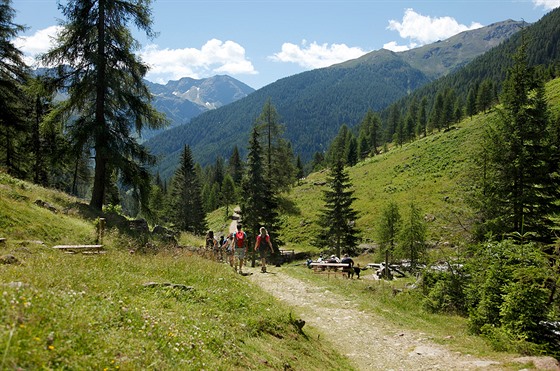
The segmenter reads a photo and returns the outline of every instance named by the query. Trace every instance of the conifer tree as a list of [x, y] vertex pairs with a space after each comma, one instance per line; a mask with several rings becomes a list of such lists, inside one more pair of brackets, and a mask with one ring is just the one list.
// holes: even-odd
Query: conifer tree
[[426, 251], [426, 226], [421, 214], [421, 210], [417, 207], [415, 203], [411, 201], [408, 215], [403, 224], [398, 237], [399, 242], [396, 251], [398, 256], [409, 260], [411, 269], [414, 271]]
[[392, 253], [395, 249], [397, 238], [400, 232], [401, 222], [401, 217], [398, 206], [395, 202], [391, 202], [383, 209], [381, 217], [378, 223], [377, 234], [378, 243], [382, 246], [384, 250]]
[[139, 133], [145, 128], [160, 128], [165, 122], [164, 117], [151, 106], [151, 95], [143, 79], [148, 69], [147, 65], [141, 62], [134, 52], [139, 46], [127, 26], [130, 21], [140, 30], [152, 38], [150, 0], [70, 0], [60, 8], [67, 21], [62, 23], [62, 31], [58, 34], [55, 47], [42, 57], [44, 65], [57, 67], [57, 86], [66, 89], [69, 97], [58, 109], [56, 117], [76, 117], [75, 121], [69, 124], [69, 134], [76, 143], [87, 144], [86, 150], [91, 150], [94, 154], [95, 167], [92, 194], [90, 204], [95, 209], [101, 209], [104, 202], [107, 180], [110, 175], [110, 169], [117, 169], [120, 183], [134, 186], [146, 206], [150, 188], [149, 174], [146, 166], [154, 161], [145, 148], [137, 142], [134, 132]]
[[201, 189], [198, 177], [196, 173], [191, 151], [189, 146], [185, 146], [181, 158], [180, 164], [174, 175], [171, 186], [171, 197], [170, 201], [172, 216], [172, 221], [176, 227], [183, 231], [191, 232], [200, 235], [204, 233], [207, 228], [201, 195]]
[[13, 22], [15, 12], [11, 5], [11, 1], [4, 0], [0, 2], [0, 162], [9, 174], [22, 178], [26, 175], [27, 160], [24, 156], [25, 152], [23, 145], [25, 143], [28, 129], [26, 118], [25, 105], [27, 101], [23, 86], [27, 78], [27, 67], [23, 60], [23, 53], [15, 47], [13, 41], [20, 32], [24, 31], [24, 27]]
[[417, 133], [419, 136], [422, 135], [425, 137], [427, 136], [427, 98], [424, 96], [421, 101], [420, 106], [418, 117], [418, 124]]
[[321, 152], [316, 152], [314, 153], [311, 165], [311, 170], [313, 171], [317, 171], [325, 167], [325, 155]]
[[378, 115], [369, 108], [366, 114], [360, 125], [358, 144], [359, 150], [359, 157], [364, 158], [370, 154], [370, 153], [374, 155], [378, 154], [379, 139], [379, 132], [381, 125], [381, 120]]
[[235, 184], [232, 177], [228, 174], [225, 175], [221, 188], [222, 192], [222, 199], [224, 204], [226, 208], [226, 217], [230, 216], [229, 215], [229, 206], [233, 204], [236, 200], [236, 189]]
[[305, 174], [303, 166], [301, 159], [301, 158], [298, 154], [296, 161], [296, 178], [299, 183], [300, 178], [301, 180], [305, 175]]
[[357, 164], [359, 158], [358, 155], [358, 144], [356, 138], [352, 135], [345, 150], [345, 161], [348, 166], [353, 166]]
[[532, 70], [527, 64], [525, 45], [522, 45], [514, 56], [514, 64], [508, 72], [501, 97], [503, 108], [498, 110], [498, 118], [492, 136], [488, 136], [488, 142], [485, 149], [489, 159], [484, 184], [481, 210], [487, 229], [499, 234], [514, 232], [521, 233], [530, 232], [535, 234], [538, 239], [549, 243], [554, 237], [553, 224], [550, 217], [559, 212], [557, 201], [560, 197], [560, 179], [558, 175], [558, 148], [551, 130], [543, 83], [535, 77]]
[[317, 241], [325, 242], [336, 251], [338, 257], [343, 253], [353, 254], [358, 243], [358, 237], [359, 231], [355, 225], [358, 214], [352, 207], [352, 203], [356, 199], [353, 195], [352, 184], [348, 174], [344, 168], [343, 162], [340, 158], [332, 166], [327, 177], [327, 185], [328, 189], [323, 191], [323, 196], [325, 203], [324, 209], [322, 209], [317, 222], [322, 229]]
[[482, 82], [478, 90], [478, 93], [476, 99], [476, 107], [478, 112], [486, 112], [492, 105], [494, 101], [494, 96], [493, 89], [494, 89], [492, 81], [488, 79], [482, 80]]
[[438, 92], [434, 101], [432, 108], [430, 112], [430, 119], [429, 121], [430, 131], [433, 131], [434, 129], [441, 130], [444, 126], [445, 118], [444, 103], [444, 96], [442, 92]]
[[386, 129], [385, 138], [385, 142], [390, 142], [395, 140], [394, 135], [396, 132], [401, 120], [401, 113], [397, 104], [393, 103], [389, 108]]
[[470, 118], [476, 114], [476, 94], [473, 88], [469, 89], [467, 96], [466, 112], [466, 115]]
[[293, 154], [290, 143], [282, 137], [284, 130], [284, 125], [280, 123], [280, 117], [270, 99], [266, 101], [261, 113], [257, 119], [256, 123], [262, 143], [262, 147], [264, 159], [264, 168], [267, 177], [271, 183], [273, 193], [274, 192], [287, 190], [293, 184], [295, 172]]
[[[263, 226], [269, 231], [275, 251], [278, 252], [278, 248], [282, 243], [278, 237], [279, 230], [278, 211], [278, 204], [276, 196], [273, 191], [271, 183], [264, 170], [265, 166], [263, 163], [263, 150], [260, 143], [259, 131], [257, 127], [253, 127], [249, 143], [246, 175], [242, 182], [241, 202], [240, 203], [242, 223], [245, 231], [249, 237], [249, 246], [254, 245], [259, 228]], [[254, 253], [252, 259], [254, 265]]]
[[240, 155], [239, 150], [237, 146], [235, 146], [229, 159], [228, 164], [228, 172], [231, 176], [234, 182], [238, 186], [240, 186], [243, 176], [244, 169], [244, 165]]

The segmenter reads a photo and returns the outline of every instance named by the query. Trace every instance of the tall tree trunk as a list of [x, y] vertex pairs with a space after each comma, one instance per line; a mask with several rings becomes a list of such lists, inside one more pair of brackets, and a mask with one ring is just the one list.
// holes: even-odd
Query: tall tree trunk
[[105, 0], [99, 0], [99, 18], [97, 26], [98, 32], [98, 46], [97, 53], [99, 60], [97, 67], [97, 80], [96, 103], [95, 120], [98, 133], [95, 138], [95, 175], [90, 206], [98, 210], [102, 210], [103, 202], [105, 193], [106, 177], [106, 171], [108, 162], [108, 158], [105, 147], [106, 143], [105, 139], [107, 128], [107, 124], [105, 120], [105, 99], [106, 77], [106, 68], [107, 64], [105, 50]]
[[95, 170], [94, 181], [90, 206], [97, 210], [102, 210], [103, 203], [105, 194], [105, 181], [106, 177], [107, 161], [103, 150], [96, 150], [95, 161]]

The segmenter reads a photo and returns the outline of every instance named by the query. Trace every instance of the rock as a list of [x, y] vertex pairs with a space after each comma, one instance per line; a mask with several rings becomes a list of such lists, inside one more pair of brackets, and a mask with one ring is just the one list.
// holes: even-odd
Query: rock
[[162, 283], [152, 282], [148, 282], [143, 284], [144, 287], [148, 287], [152, 288], [157, 287], [168, 287], [175, 288], [186, 291], [189, 291], [194, 289], [194, 287], [181, 284], [170, 283], [166, 282]]
[[137, 220], [133, 220], [129, 221], [130, 230], [131, 229], [141, 233], [148, 233], [149, 229], [147, 221], [144, 219], [135, 219]]
[[22, 263], [14, 256], [10, 254], [8, 254], [0, 257], [0, 263], [3, 264], [14, 264], [18, 265]]
[[45, 208], [54, 213], [58, 213], [58, 210], [51, 204], [45, 201], [38, 199], [34, 202], [34, 203], [39, 206]]
[[540, 357], [532, 357], [529, 356], [525, 357], [514, 358], [514, 362], [525, 363], [532, 363], [536, 369], [541, 370], [545, 370], [560, 371], [560, 365], [559, 361], [552, 357], [548, 357], [544, 356]]

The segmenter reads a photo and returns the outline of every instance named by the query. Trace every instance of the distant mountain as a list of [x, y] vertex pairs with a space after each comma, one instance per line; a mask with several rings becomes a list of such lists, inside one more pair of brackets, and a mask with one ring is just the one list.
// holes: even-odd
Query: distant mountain
[[159, 156], [161, 160], [158, 170], [163, 177], [170, 177], [178, 162], [179, 155], [185, 144], [190, 146], [196, 161], [204, 165], [213, 162], [218, 155], [228, 158], [235, 144], [243, 153], [246, 148], [250, 130], [268, 98], [275, 106], [286, 129], [286, 136], [292, 143], [294, 152], [300, 155], [304, 161], [308, 161], [316, 151], [324, 151], [343, 123], [353, 128], [362, 120], [368, 109], [379, 111], [420, 87], [459, 68], [502, 42], [525, 26], [525, 22], [505, 21], [476, 30], [464, 32], [449, 39], [409, 51], [397, 53], [386, 50], [374, 51], [354, 60], [328, 67], [305, 72], [279, 80], [258, 90], [244, 98], [215, 110], [201, 114], [188, 123], [169, 130], [149, 140], [147, 144], [151, 151]]
[[[523, 42], [526, 46], [527, 62], [530, 66], [536, 67], [540, 70], [539, 75], [552, 77], [557, 76], [560, 58], [560, 7], [543, 16], [538, 22], [527, 27], [521, 32], [513, 35], [498, 46], [476, 58], [463, 68], [458, 69], [453, 73], [445, 76], [425, 85], [408, 95], [395, 102], [396, 106], [400, 108], [401, 112], [406, 112], [414, 100], [419, 101], [426, 98], [428, 108], [432, 106], [438, 92], [443, 92], [447, 90], [453, 90], [459, 98], [466, 102], [469, 91], [475, 91], [485, 79], [493, 82], [496, 91], [501, 91], [501, 84], [505, 79], [509, 68], [513, 65], [514, 61], [512, 57]], [[382, 117], [388, 117], [390, 109], [381, 112]]]
[[[170, 81], [164, 85], [145, 81], [153, 96], [153, 104], [156, 109], [166, 115], [170, 122], [170, 126], [167, 129], [187, 123], [193, 118], [204, 112], [218, 108], [243, 98], [256, 90], [247, 85], [227, 75], [220, 75], [203, 79], [181, 78], [180, 80]], [[143, 132], [143, 139], [148, 139], [165, 130]]]

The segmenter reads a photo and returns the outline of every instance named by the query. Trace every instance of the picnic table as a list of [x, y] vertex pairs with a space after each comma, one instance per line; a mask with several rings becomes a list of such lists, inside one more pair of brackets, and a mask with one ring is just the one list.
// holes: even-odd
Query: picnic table
[[347, 274], [350, 267], [350, 263], [340, 263], [318, 262], [310, 262], [309, 266], [313, 271], [315, 273], [326, 273], [330, 278], [330, 274], [336, 275], [337, 273], [342, 275]]

